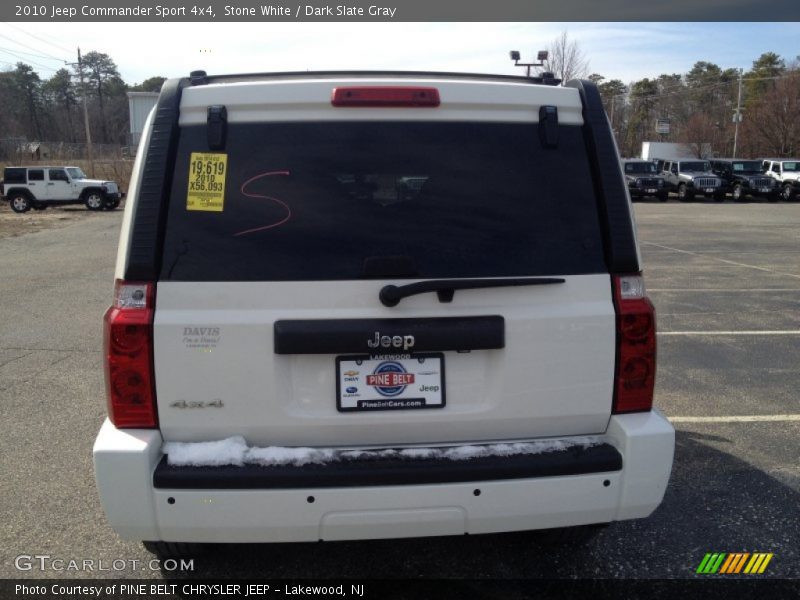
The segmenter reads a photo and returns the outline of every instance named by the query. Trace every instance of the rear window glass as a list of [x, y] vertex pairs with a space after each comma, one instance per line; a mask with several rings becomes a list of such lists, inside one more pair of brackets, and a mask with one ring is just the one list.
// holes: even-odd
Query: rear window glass
[[[226, 149], [208, 163], [192, 162], [192, 153], [209, 153], [205, 125], [181, 128], [164, 243], [161, 279], [184, 281], [265, 281], [526, 276], [606, 272], [595, 195], [581, 127], [560, 126], [557, 149], [543, 149], [536, 124], [319, 122], [315, 123], [229, 124]], [[204, 168], [219, 181], [224, 177], [224, 198], [212, 193], [217, 210], [197, 210], [196, 193], [190, 211], [186, 203], [191, 181]]]
[[23, 168], [7, 168], [4, 172], [4, 183], [27, 183], [27, 170]]

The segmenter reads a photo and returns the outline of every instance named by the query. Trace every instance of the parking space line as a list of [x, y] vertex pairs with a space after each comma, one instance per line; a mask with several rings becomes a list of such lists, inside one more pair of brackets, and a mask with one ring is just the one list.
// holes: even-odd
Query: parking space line
[[740, 288], [736, 289], [698, 288], [647, 288], [647, 292], [659, 292], [663, 293], [670, 292], [694, 292], [727, 293], [732, 292], [736, 293], [745, 292], [756, 292], [760, 293], [767, 292], [800, 292], [800, 288]]
[[765, 249], [767, 250], [751, 251], [729, 250], [703, 250], [703, 254], [716, 255], [747, 255], [764, 256], [787, 255], [797, 255], [797, 250], [781, 250]]
[[667, 416], [669, 421], [675, 423], [725, 423], [748, 422], [785, 422], [800, 421], [800, 414], [785, 414], [783, 415], [757, 415], [735, 416]]
[[18, 357], [14, 358], [2, 363], [0, 363], [0, 368], [4, 367], [16, 361], [24, 359], [30, 356], [34, 353], [33, 352], [29, 352], [27, 353], [22, 355]]
[[778, 271], [764, 267], [756, 266], [720, 258], [706, 254], [676, 248], [651, 242], [642, 241], [641, 244], [660, 248], [680, 253], [701, 257], [708, 258], [712, 260], [740, 267], [749, 268], [797, 279], [800, 279], [800, 275]]
[[800, 330], [747, 330], [745, 331], [658, 331], [656, 335], [663, 336], [755, 336], [786, 335], [784, 336], [800, 335]]

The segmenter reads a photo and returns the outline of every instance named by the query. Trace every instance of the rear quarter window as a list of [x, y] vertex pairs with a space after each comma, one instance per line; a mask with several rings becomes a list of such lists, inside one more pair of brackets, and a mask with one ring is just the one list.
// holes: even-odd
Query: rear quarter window
[[22, 184], [27, 183], [27, 170], [23, 168], [8, 168], [4, 170], [4, 184]]
[[301, 123], [229, 124], [224, 161], [224, 198], [221, 211], [187, 210], [187, 195], [193, 174], [192, 153], [209, 153], [205, 126], [189, 126], [181, 129], [168, 211], [161, 272], [161, 280], [194, 281], [265, 281], [344, 280], [371, 278], [454, 278], [580, 274], [606, 272], [594, 187], [582, 131], [578, 126], [560, 126], [558, 148], [542, 149], [537, 124], [469, 123], [305, 122]]

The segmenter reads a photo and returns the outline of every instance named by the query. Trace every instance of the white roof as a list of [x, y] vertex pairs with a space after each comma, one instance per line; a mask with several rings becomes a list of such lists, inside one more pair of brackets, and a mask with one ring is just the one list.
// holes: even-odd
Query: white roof
[[[538, 122], [539, 106], [544, 105], [557, 105], [559, 124], [583, 125], [582, 106], [578, 89], [534, 84], [524, 81], [470, 78], [438, 77], [434, 74], [414, 76], [388, 75], [357, 76], [309, 74], [308, 78], [283, 78], [277, 77], [214, 82], [185, 88], [182, 93], [180, 113], [180, 126], [206, 123], [208, 105], [225, 104], [229, 123], [326, 120], [459, 121]], [[421, 86], [438, 88], [442, 104], [435, 108], [396, 108], [334, 107], [331, 103], [333, 88], [346, 86]]]

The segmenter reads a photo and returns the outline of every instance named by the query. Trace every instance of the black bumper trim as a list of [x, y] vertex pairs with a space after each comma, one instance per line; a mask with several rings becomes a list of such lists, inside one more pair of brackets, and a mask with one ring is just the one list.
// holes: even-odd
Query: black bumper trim
[[189, 490], [210, 489], [227, 490], [336, 488], [457, 483], [577, 475], [620, 471], [622, 467], [622, 456], [611, 444], [599, 444], [591, 447], [580, 446], [538, 454], [480, 457], [464, 460], [403, 458], [379, 456], [300, 466], [237, 466], [201, 467], [169, 466], [165, 455], [154, 470], [153, 483], [156, 489], [178, 489]]

